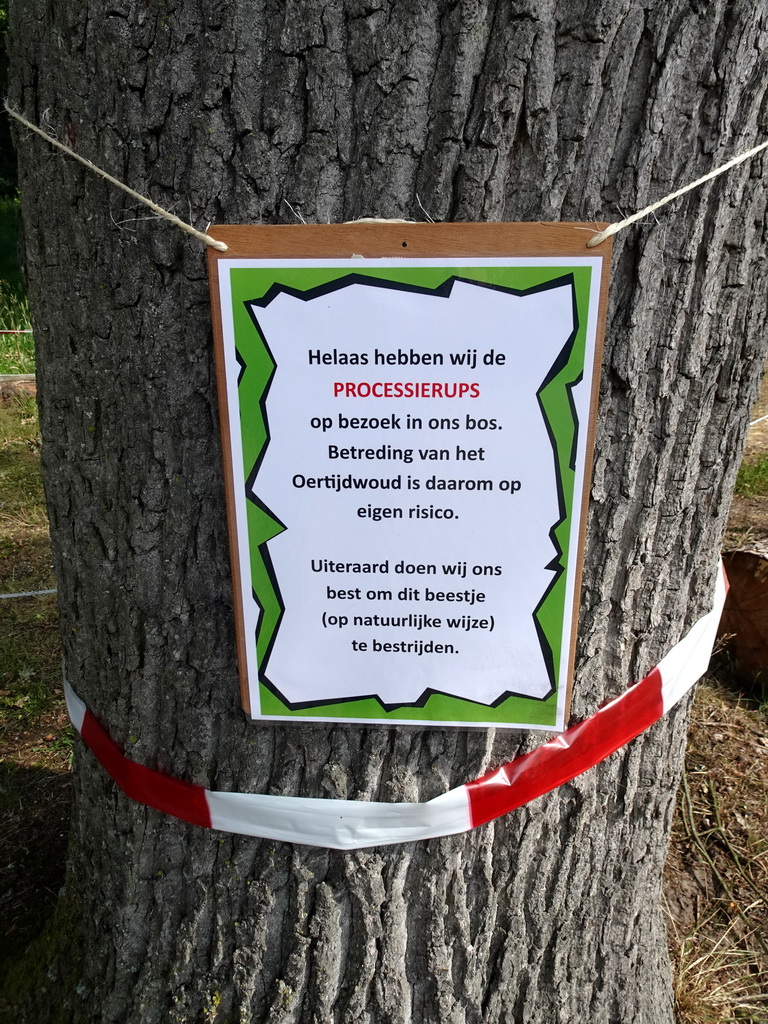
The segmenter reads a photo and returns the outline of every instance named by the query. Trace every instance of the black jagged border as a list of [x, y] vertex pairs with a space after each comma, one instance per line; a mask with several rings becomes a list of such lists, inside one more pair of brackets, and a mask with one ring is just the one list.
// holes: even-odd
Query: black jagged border
[[[286, 609], [268, 548], [269, 542], [286, 529], [285, 524], [259, 499], [254, 490], [255, 481], [271, 439], [266, 401], [278, 366], [253, 307], [265, 308], [281, 293], [308, 302], [355, 284], [449, 298], [456, 283], [464, 283], [522, 297], [570, 285], [573, 310], [573, 329], [535, 394], [553, 451], [559, 511], [559, 519], [550, 527], [549, 536], [556, 553], [545, 568], [556, 572], [532, 614], [550, 684], [547, 694], [538, 697], [512, 690], [505, 691], [490, 705], [464, 696], [459, 698], [480, 707], [495, 708], [512, 696], [542, 702], [548, 700], [556, 691], [555, 667], [552, 649], [538, 618], [539, 611], [566, 569], [561, 563], [563, 553], [555, 532], [565, 519], [567, 513], [554, 433], [544, 410], [541, 394], [567, 363], [580, 328], [574, 276], [571, 272], [530, 288], [520, 289], [453, 275], [435, 288], [371, 277], [353, 272], [305, 291], [275, 281], [261, 298], [244, 301], [246, 310], [272, 363], [272, 369], [259, 401], [265, 432], [265, 441], [245, 482], [246, 497], [282, 529], [258, 546], [280, 610], [263, 659], [259, 662], [258, 679], [290, 710], [329, 709], [336, 704], [373, 700], [387, 713], [403, 708], [422, 708], [433, 695], [456, 698], [455, 694], [431, 688], [425, 689], [416, 701], [387, 704], [376, 694], [372, 694], [294, 702], [288, 700], [267, 675], [268, 662]], [[583, 369], [574, 380], [565, 385], [574, 426], [574, 435], [568, 466], [574, 467], [580, 426], [571, 391], [583, 379]], [[257, 637], [262, 624], [263, 608], [257, 594], [251, 590], [261, 613], [255, 631]], [[238, 384], [247, 367], [238, 352], [238, 361], [241, 365]]]

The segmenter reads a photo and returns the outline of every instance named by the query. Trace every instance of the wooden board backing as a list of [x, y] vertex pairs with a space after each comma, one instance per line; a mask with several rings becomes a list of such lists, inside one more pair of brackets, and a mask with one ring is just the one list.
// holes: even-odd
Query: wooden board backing
[[359, 221], [343, 224], [313, 225], [220, 225], [210, 227], [207, 234], [229, 246], [225, 253], [208, 246], [208, 263], [223, 460], [241, 693], [244, 708], [250, 716], [251, 710], [246, 665], [242, 585], [235, 515], [234, 488], [224, 354], [219, 288], [218, 263], [220, 259], [333, 259], [402, 257], [408, 259], [424, 258], [563, 257], [603, 258], [596, 339], [596, 372], [593, 378], [586, 446], [585, 474], [575, 572], [571, 635], [565, 704], [567, 716], [570, 707], [589, 492], [597, 417], [600, 375], [607, 308], [612, 237], [589, 249], [585, 243], [608, 225], [604, 222], [576, 223], [421, 223], [382, 221]]

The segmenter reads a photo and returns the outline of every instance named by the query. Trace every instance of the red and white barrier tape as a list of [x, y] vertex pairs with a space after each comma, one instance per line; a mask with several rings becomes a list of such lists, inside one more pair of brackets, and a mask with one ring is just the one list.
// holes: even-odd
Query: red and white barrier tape
[[336, 849], [354, 849], [434, 838], [467, 831], [502, 815], [546, 793], [593, 767], [656, 722], [692, 688], [709, 664], [727, 588], [724, 571], [720, 568], [712, 610], [701, 618], [648, 675], [587, 719], [532, 751], [475, 780], [424, 803], [387, 803], [210, 791], [129, 760], [65, 681], [66, 702], [72, 723], [106, 771], [129, 798], [193, 824], [269, 839]]

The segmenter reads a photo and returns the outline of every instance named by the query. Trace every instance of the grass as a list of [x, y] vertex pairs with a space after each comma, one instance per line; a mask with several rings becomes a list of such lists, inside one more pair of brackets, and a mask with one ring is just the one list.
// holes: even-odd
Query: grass
[[[0, 401], [0, 451], [19, 451], [29, 447], [37, 452], [40, 446], [38, 412], [34, 394], [29, 390], [15, 389], [8, 397]], [[42, 484], [40, 484], [32, 501], [38, 503], [42, 493]]]
[[[54, 588], [44, 496], [40, 473], [37, 411], [34, 397], [26, 392], [0, 402], [0, 591], [4, 593]], [[38, 599], [3, 599], [0, 603], [0, 639], [4, 651], [0, 676], [0, 734], [32, 726], [38, 718], [52, 712], [52, 695], [58, 689], [59, 653], [55, 600], [49, 597]]]
[[60, 700], [60, 655], [55, 596], [37, 599], [20, 599], [5, 602], [11, 607], [3, 609], [0, 633], [8, 654], [0, 674], [0, 735], [7, 735], [31, 728], [43, 717], [56, 709]]
[[741, 464], [737, 478], [736, 487], [736, 494], [742, 497], [768, 496], [768, 453], [760, 453], [746, 456]]
[[[18, 199], [0, 198], [0, 330], [26, 330], [30, 329], [29, 310], [23, 281], [17, 262], [18, 222]], [[34, 344], [32, 334], [6, 335], [0, 334], [0, 374], [25, 374], [34, 373]]]
[[[31, 374], [35, 372], [33, 334], [0, 334], [0, 374]], [[29, 311], [26, 297], [8, 286], [7, 282], [0, 280], [0, 330], [29, 330]]]
[[37, 408], [34, 397], [31, 393], [19, 392], [8, 400], [0, 400], [0, 577], [24, 591], [32, 588], [20, 585], [27, 580], [28, 575], [36, 579], [39, 575], [38, 558], [28, 565], [29, 559], [20, 556], [19, 548], [25, 548], [24, 555], [29, 554], [30, 547], [44, 550], [46, 562], [50, 561], [47, 542], [48, 529], [42, 480], [40, 476], [40, 442], [38, 430]]
[[726, 1024], [730, 1022], [761, 1024], [768, 1020], [768, 978], [762, 962], [761, 953], [753, 948], [756, 936], [752, 934], [742, 937], [732, 922], [724, 928], [716, 926], [720, 911], [716, 908], [687, 935], [680, 937], [675, 984], [675, 995], [678, 1024]]
[[[0, 961], [20, 951], [40, 930], [53, 909], [63, 879], [70, 784], [69, 772], [73, 739], [62, 700], [60, 678], [60, 652], [56, 598], [0, 599], [0, 858]], [[55, 588], [39, 461], [38, 419], [34, 395], [17, 387], [9, 394], [0, 394], [0, 593]]]

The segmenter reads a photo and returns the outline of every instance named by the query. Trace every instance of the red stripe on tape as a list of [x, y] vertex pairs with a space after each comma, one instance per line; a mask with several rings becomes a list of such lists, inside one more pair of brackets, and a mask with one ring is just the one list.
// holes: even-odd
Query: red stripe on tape
[[81, 733], [84, 741], [110, 776], [129, 798], [193, 824], [211, 828], [211, 819], [204, 788], [200, 787], [146, 767], [128, 759], [90, 712], [86, 710]]
[[466, 785], [469, 797], [472, 828], [483, 824], [513, 810], [571, 780], [600, 762], [661, 718], [664, 712], [661, 691], [662, 678], [658, 669], [654, 669], [648, 676], [600, 709], [588, 719], [572, 727], [553, 740]]

